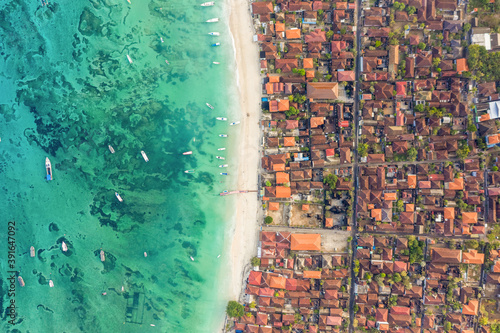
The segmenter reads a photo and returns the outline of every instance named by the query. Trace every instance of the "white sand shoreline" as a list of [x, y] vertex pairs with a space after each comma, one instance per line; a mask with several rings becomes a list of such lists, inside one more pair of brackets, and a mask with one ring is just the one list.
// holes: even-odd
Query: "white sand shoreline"
[[[254, 33], [249, 8], [249, 2], [245, 0], [229, 0], [230, 20], [229, 25], [235, 51], [237, 70], [237, 81], [241, 114], [241, 125], [238, 146], [238, 158], [239, 162], [237, 186], [237, 190], [258, 190], [258, 176], [260, 156], [260, 142], [261, 132], [259, 127], [261, 90], [260, 83], [260, 74], [258, 52], [258, 45], [252, 41]], [[239, 300], [242, 288], [242, 275], [245, 268], [249, 263], [251, 258], [256, 255], [257, 246], [258, 225], [257, 220], [260, 210], [257, 193], [238, 194], [236, 201], [236, 208], [230, 252], [230, 271], [228, 275], [229, 285], [227, 289], [227, 300]]]

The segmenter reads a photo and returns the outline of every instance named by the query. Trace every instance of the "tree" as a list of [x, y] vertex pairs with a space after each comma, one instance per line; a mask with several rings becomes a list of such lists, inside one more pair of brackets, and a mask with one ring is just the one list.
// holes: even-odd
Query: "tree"
[[398, 273], [394, 273], [393, 276], [393, 280], [396, 284], [397, 283], [401, 282], [402, 279], [400, 274]]
[[293, 115], [297, 115], [299, 112], [300, 111], [295, 108], [296, 107], [290, 106], [288, 111], [285, 111], [286, 116], [289, 117]]
[[258, 266], [260, 266], [260, 259], [257, 257], [253, 257], [251, 260], [251, 264], [253, 267]]
[[423, 104], [419, 104], [415, 106], [414, 109], [415, 112], [424, 112], [425, 107], [424, 106]]
[[239, 303], [235, 301], [229, 301], [227, 306], [226, 311], [229, 317], [234, 318], [239, 318], [243, 316], [244, 314], [244, 306]]
[[473, 240], [466, 240], [464, 243], [464, 244], [466, 247], [467, 248], [477, 249], [479, 245], [479, 242], [477, 240], [471, 239]]
[[335, 189], [337, 184], [338, 178], [336, 175], [332, 174], [328, 174], [324, 179], [323, 181], [326, 185], [327, 183], [330, 188], [331, 189]]
[[432, 64], [434, 67], [438, 67], [441, 61], [442, 60], [438, 57], [435, 57], [434, 59], [433, 57]]
[[273, 222], [273, 218], [270, 216], [266, 216], [265, 221], [264, 219], [265, 224], [271, 224]]
[[417, 46], [418, 49], [423, 50], [426, 48], [426, 44], [422, 42], [420, 42]]
[[377, 48], [381, 46], [382, 44], [382, 42], [380, 41], [376, 41], [375, 44], [376, 49]]
[[364, 143], [360, 143], [358, 147], [358, 152], [361, 157], [366, 157], [368, 154], [368, 144]]
[[330, 30], [326, 32], [326, 36], [328, 40], [331, 40], [334, 34], [333, 30]]
[[416, 12], [416, 8], [413, 6], [409, 6], [405, 8], [407, 9], [406, 10], [408, 14], [408, 15], [412, 15]]
[[407, 156], [407, 160], [410, 161], [416, 161], [417, 155], [418, 152], [417, 152], [416, 148], [412, 147], [408, 149], [406, 154]]
[[452, 328], [451, 322], [446, 321], [444, 324], [444, 329], [447, 333], [448, 332], [451, 330], [451, 326]]
[[463, 160], [469, 155], [470, 151], [470, 150], [469, 146], [465, 144], [460, 148], [459, 148], [456, 153], [458, 158], [459, 157], [462, 161]]
[[465, 33], [466, 31], [466, 33], [470, 31], [471, 27], [471, 24], [469, 23], [465, 23], [463, 29]]
[[272, 186], [272, 184], [268, 179], [265, 183], [266, 186], [268, 187]]
[[492, 169], [492, 171], [496, 172], [497, 170], [498, 172], [498, 167], [497, 166], [493, 166]]

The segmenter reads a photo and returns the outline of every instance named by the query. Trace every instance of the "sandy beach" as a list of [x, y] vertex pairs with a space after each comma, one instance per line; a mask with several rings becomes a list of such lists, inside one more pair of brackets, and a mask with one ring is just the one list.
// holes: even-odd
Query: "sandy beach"
[[[230, 0], [230, 27], [236, 50], [236, 58], [242, 122], [239, 145], [238, 190], [258, 190], [258, 178], [260, 138], [259, 122], [260, 116], [260, 99], [261, 95], [259, 62], [258, 55], [258, 46], [252, 39], [254, 34], [250, 15], [249, 2], [245, 0]], [[242, 286], [242, 275], [245, 267], [249, 265], [251, 257], [256, 256], [256, 248], [258, 231], [257, 218], [260, 207], [256, 192], [246, 194], [239, 194], [237, 200], [237, 209], [231, 248], [231, 266], [230, 287], [228, 298], [232, 300], [237, 300], [241, 294]]]

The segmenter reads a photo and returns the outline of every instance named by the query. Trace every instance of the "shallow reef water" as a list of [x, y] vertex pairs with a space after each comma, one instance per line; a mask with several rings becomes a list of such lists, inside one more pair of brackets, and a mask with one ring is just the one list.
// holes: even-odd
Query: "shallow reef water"
[[[71, 1], [4, 0], [0, 2], [0, 197], [1, 224], [0, 245], [7, 244], [7, 221], [16, 221], [16, 274], [22, 276], [26, 284], [23, 288], [16, 284], [17, 325], [10, 324], [7, 314], [8, 295], [7, 248], [0, 249], [0, 332], [143, 332], [154, 327], [163, 332], [213, 332], [221, 320], [224, 306], [222, 281], [229, 256], [223, 253], [229, 241], [225, 235], [232, 216], [233, 198], [219, 198], [218, 193], [235, 185], [235, 178], [219, 176], [217, 148], [226, 147], [225, 155], [231, 165], [236, 167], [235, 141], [217, 137], [221, 132], [236, 137], [238, 129], [214, 120], [218, 116], [239, 120], [234, 72], [234, 58], [226, 22], [227, 8], [222, 2], [211, 8], [204, 8], [194, 1], [101, 0]], [[51, 159], [54, 180], [45, 181], [45, 156]], [[214, 37], [208, 35], [208, 31], [220, 31], [222, 36], [218, 39], [225, 47], [213, 48]], [[221, 22], [209, 25], [205, 20], [220, 16]], [[36, 257], [30, 258], [30, 245], [36, 248]], [[146, 151], [150, 162], [144, 161], [140, 151]], [[116, 200], [115, 191], [121, 195], [123, 202]], [[207, 109], [206, 102], [215, 106], [215, 110]], [[105, 255], [105, 262], [100, 261], [101, 249]], [[183, 172], [192, 169], [197, 171], [192, 175]], [[194, 155], [182, 156], [189, 149]], [[62, 251], [63, 241], [69, 249]], [[108, 145], [115, 149], [112, 155]]]

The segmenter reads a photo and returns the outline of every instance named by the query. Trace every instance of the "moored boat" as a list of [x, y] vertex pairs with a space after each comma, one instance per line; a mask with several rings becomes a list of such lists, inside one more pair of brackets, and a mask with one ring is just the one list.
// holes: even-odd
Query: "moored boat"
[[218, 148], [218, 151], [223, 151], [227, 149], [224, 147], [220, 148]]
[[214, 43], [210, 46], [220, 46], [221, 45], [220, 42], [216, 42], [218, 43]]
[[190, 155], [194, 152], [190, 151], [187, 151], [181, 154], [185, 155]]
[[227, 118], [223, 117], [218, 117], [215, 119], [222, 121], [227, 121]]
[[141, 151], [141, 154], [145, 161], [148, 162], [149, 160], [149, 159], [144, 151]]
[[219, 134], [219, 138], [220, 137], [226, 138], [227, 136], [227, 134]]
[[193, 262], [194, 260], [194, 259], [191, 255], [190, 258]]
[[164, 43], [164, 41], [162, 37], [160, 37], [161, 43]]
[[45, 165], [46, 169], [46, 180], [53, 180], [52, 172], [51, 163], [48, 157], [46, 157]]
[[240, 124], [240, 121], [238, 121], [230, 123], [230, 125], [235, 125]]
[[52, 280], [49, 280], [49, 285], [50, 287], [54, 287], [54, 284]]
[[117, 193], [119, 192], [115, 192], [115, 195], [119, 202], [123, 202], [123, 200], [119, 194]]
[[133, 61], [129, 55], [128, 54], [126, 55], [129, 62], [131, 65], [133, 62]]
[[18, 281], [20, 286], [23, 287], [25, 286], [25, 283], [22, 277], [20, 276], [18, 276]]
[[219, 62], [215, 62], [214, 60], [213, 64], [219, 65], [221, 63]]
[[218, 166], [221, 168], [225, 168], [228, 167], [228, 164], [223, 164]]
[[144, 251], [144, 257], [147, 257], [148, 256], [146, 251], [145, 253]]
[[221, 160], [225, 160], [225, 157], [220, 156], [216, 156], [216, 158]]
[[214, 109], [214, 106], [210, 105], [212, 104], [206, 103], [207, 107], [211, 108], [209, 109]]
[[113, 155], [115, 152], [114, 148], [110, 145], [108, 145], [108, 148]]
[[35, 249], [32, 245], [30, 248], [30, 255], [31, 257], [35, 257]]
[[62, 240], [61, 248], [62, 246], [62, 251], [65, 252], [68, 250], [67, 244], [63, 241]]
[[222, 175], [226, 176], [229, 174], [225, 172], [223, 172], [219, 174]]
[[105, 253], [102, 249], [100, 252], [100, 259], [103, 263], [105, 260]]
[[220, 32], [209, 32], [208, 34], [212, 36], [220, 36]]
[[165, 59], [166, 64], [169, 65], [170, 65], [169, 61]]
[[193, 173], [196, 171], [194, 170], [185, 170], [184, 173]]
[[214, 18], [210, 19], [206, 21], [208, 23], [212, 23], [220, 21], [219, 20], [219, 18]]
[[209, 6], [214, 6], [215, 2], [213, 1], [209, 2], [205, 2], [200, 5], [205, 7]]

